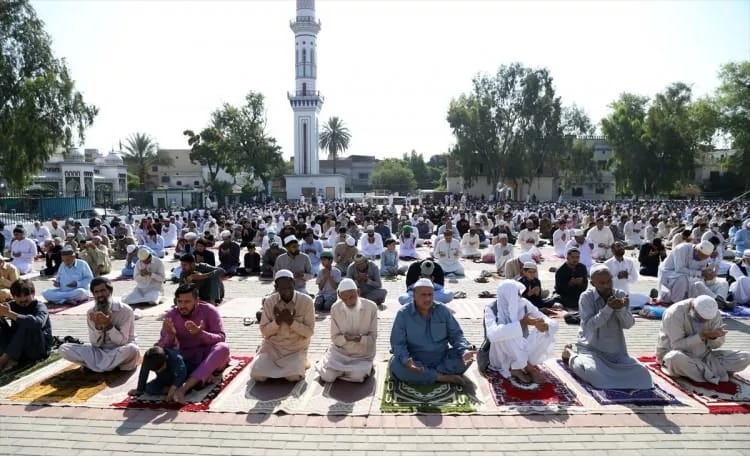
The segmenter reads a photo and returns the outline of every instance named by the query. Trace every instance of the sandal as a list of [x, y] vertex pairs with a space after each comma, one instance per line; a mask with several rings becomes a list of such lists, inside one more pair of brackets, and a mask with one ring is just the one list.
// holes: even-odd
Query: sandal
[[496, 296], [495, 294], [488, 291], [483, 291], [478, 294], [479, 299], [480, 298], [496, 298]]
[[462, 299], [467, 297], [467, 294], [463, 291], [459, 291], [455, 293], [454, 294], [454, 299]]
[[485, 277], [478, 277], [480, 278], [475, 278], [474, 281], [478, 283], [488, 283], [489, 281], [489, 279]]

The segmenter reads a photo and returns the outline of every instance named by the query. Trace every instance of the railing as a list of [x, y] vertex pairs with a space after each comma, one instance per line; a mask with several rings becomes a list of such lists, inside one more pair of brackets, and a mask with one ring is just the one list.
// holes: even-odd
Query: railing
[[[322, 97], [320, 91], [302, 90], [298, 90], [294, 92], [288, 92], [289, 97], [290, 96], [301, 96], [318, 97]], [[294, 95], [291, 94], [293, 93]]]

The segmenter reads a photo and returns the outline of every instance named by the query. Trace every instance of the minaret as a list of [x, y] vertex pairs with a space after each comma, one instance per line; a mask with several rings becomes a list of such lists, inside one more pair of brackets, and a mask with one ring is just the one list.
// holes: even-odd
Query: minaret
[[296, 17], [294, 21], [290, 21], [290, 27], [295, 35], [295, 75], [296, 85], [294, 93], [288, 93], [288, 98], [294, 113], [294, 173], [299, 176], [310, 175], [319, 175], [319, 133], [318, 118], [324, 99], [316, 89], [317, 67], [317, 35], [321, 28], [321, 23], [315, 18], [315, 0], [296, 0]]

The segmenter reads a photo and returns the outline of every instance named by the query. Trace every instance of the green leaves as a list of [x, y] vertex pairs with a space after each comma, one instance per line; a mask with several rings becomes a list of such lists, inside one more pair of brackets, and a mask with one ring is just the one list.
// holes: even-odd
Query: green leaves
[[351, 135], [348, 129], [341, 120], [337, 116], [333, 116], [323, 125], [322, 130], [319, 135], [319, 144], [321, 148], [326, 149], [333, 158], [334, 162], [333, 169], [333, 173], [336, 174], [335, 162], [339, 155], [339, 153], [343, 153], [349, 146]]
[[379, 162], [376, 166], [371, 177], [371, 185], [374, 190], [387, 190], [393, 192], [398, 192], [403, 195], [417, 188], [417, 183], [413, 173], [406, 163], [402, 160], [394, 158], [388, 158]]
[[159, 159], [157, 152], [157, 145], [154, 139], [146, 133], [133, 133], [126, 140], [125, 152], [123, 159], [129, 170], [138, 177], [138, 187], [140, 191], [145, 191], [148, 184], [147, 174], [153, 165], [167, 165], [171, 164], [171, 159]]

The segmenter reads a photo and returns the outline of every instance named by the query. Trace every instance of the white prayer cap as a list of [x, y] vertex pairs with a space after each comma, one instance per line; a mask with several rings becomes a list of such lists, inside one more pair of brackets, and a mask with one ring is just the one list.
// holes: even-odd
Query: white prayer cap
[[706, 240], [705, 240], [700, 243], [697, 246], [698, 251], [705, 255], [711, 255], [714, 251], [714, 246], [710, 241]]
[[290, 226], [291, 224], [291, 222], [289, 221], [285, 221], [284, 224], [284, 226]]
[[226, 239], [231, 237], [231, 232], [227, 230], [225, 230], [220, 233], [221, 238]]
[[277, 280], [281, 278], [287, 278], [294, 279], [294, 275], [293, 274], [290, 270], [286, 269], [282, 269], [278, 271], [277, 271], [274, 277], [274, 280]]
[[350, 236], [347, 236], [345, 243], [349, 246], [352, 247], [354, 246], [356, 242], [354, 238]]
[[144, 261], [149, 258], [152, 254], [152, 253], [149, 249], [145, 247], [141, 247], [138, 251], [138, 258], [140, 261]]
[[533, 259], [530, 253], [524, 253], [520, 255], [519, 255], [518, 259], [519, 257], [520, 262], [525, 263], [531, 261], [533, 261]]
[[574, 231], [573, 229], [573, 236], [576, 237], [580, 237], [584, 236], [584, 234], [583, 230], [579, 229], [575, 229]]
[[601, 263], [596, 263], [598, 264], [593, 265], [590, 272], [590, 276], [592, 276], [599, 273], [606, 272], [610, 275], [612, 275], [611, 271], [609, 269], [605, 264]]
[[717, 303], [715, 299], [707, 295], [702, 295], [693, 299], [693, 306], [696, 312], [702, 318], [708, 320], [713, 319], [719, 311]]
[[573, 246], [569, 248], [568, 248], [566, 252], [566, 255], [568, 255], [572, 253], [576, 252], [580, 254], [580, 249], [577, 247]]
[[366, 231], [374, 231], [374, 227], [373, 225], [369, 225], [366, 227]]
[[264, 229], [266, 228], [266, 224], [264, 223], [260, 223], [259, 225], [259, 229]]
[[499, 233], [498, 236], [499, 239], [507, 239], [508, 237], [509, 236], [505, 233]]
[[293, 235], [289, 235], [284, 238], [284, 245], [287, 245], [292, 242], [298, 242], [298, 239]]
[[197, 239], [197, 234], [193, 232], [189, 232], [185, 234], [184, 239], [189, 241]]
[[129, 254], [133, 252], [138, 247], [134, 244], [133, 244], [126, 246], [126, 252]]
[[353, 290], [357, 290], [357, 286], [353, 279], [345, 278], [339, 284], [337, 290], [339, 292]]
[[422, 278], [415, 282], [413, 288], [424, 287], [434, 288], [432, 281], [427, 278]]
[[743, 253], [743, 258], [750, 258], [750, 249], [745, 249]]
[[523, 269], [532, 269], [536, 270], [537, 268], [537, 266], [535, 262], [533, 261], [527, 261], [529, 262], [524, 262], [523, 267]]

